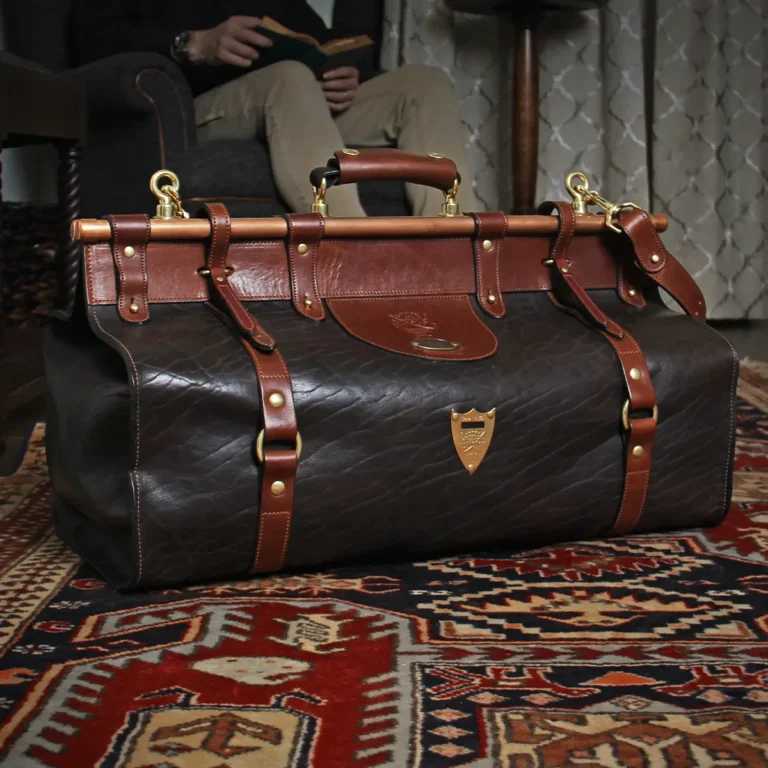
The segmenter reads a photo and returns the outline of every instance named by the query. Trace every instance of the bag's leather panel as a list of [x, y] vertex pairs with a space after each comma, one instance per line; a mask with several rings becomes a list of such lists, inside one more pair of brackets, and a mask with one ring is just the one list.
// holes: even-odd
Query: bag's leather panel
[[[387, 354], [348, 335], [336, 322], [308, 323], [286, 302], [263, 302], [249, 307], [276, 339], [293, 378], [297, 417], [304, 444], [296, 481], [294, 513], [286, 565], [298, 568], [383, 557], [403, 558], [605, 535], [616, 517], [623, 481], [620, 411], [626, 395], [615, 353], [598, 332], [553, 306], [544, 293], [505, 295], [506, 319], [484, 318], [500, 344], [495, 357], [451, 366], [401, 355]], [[143, 586], [178, 583], [246, 573], [253, 560], [261, 479], [252, 449], [260, 424], [258, 388], [251, 361], [239, 342], [203, 304], [153, 305], [151, 326], [128, 326], [110, 306], [91, 309], [113, 347], [126, 347], [125, 398], [132, 365], [138, 374], [140, 432], [138, 467]], [[726, 513], [731, 469], [736, 363], [729, 345], [708, 327], [655, 305], [639, 312], [616, 297], [615, 288], [594, 296], [603, 310], [635, 337], [646, 354], [660, 409], [650, 486], [640, 531], [713, 524]], [[471, 477], [459, 462], [451, 437], [450, 412], [474, 409], [497, 409], [494, 438], [483, 464]], [[115, 437], [115, 424], [100, 397], [83, 402], [77, 439], [101, 444]], [[91, 464], [72, 463], [77, 484], [84, 473], [103, 473], [125, 488], [130, 470], [128, 455], [121, 468], [94, 455]], [[57, 339], [62, 355], [73, 345], [92, 344], [85, 328], [76, 339]], [[104, 514], [101, 501], [77, 498], [86, 514]], [[74, 432], [72, 423], [58, 426], [55, 439], [63, 446]], [[125, 510], [125, 491], [121, 491], [119, 515], [137, 515]], [[126, 405], [109, 400], [116, 415]], [[53, 479], [57, 495], [65, 481]], [[110, 523], [125, 528], [130, 518]]]
[[[316, 268], [319, 294], [324, 298], [426, 295], [431, 293], [450, 294], [473, 294], [477, 291], [472, 238], [413, 238], [385, 240], [323, 240], [318, 247]], [[149, 298], [152, 304], [210, 300], [208, 281], [197, 272], [205, 266], [205, 250], [203, 243], [153, 242], [148, 245]], [[285, 242], [232, 242], [226, 263], [234, 269], [227, 281], [242, 301], [292, 298]], [[507, 237], [499, 246], [499, 282], [504, 293], [551, 290], [551, 271], [542, 262], [549, 257], [551, 237]], [[631, 245], [626, 237], [610, 233], [606, 235], [583, 235], [575, 237], [569, 251], [575, 277], [584, 288], [616, 288], [618, 280], [616, 256]], [[90, 305], [115, 304], [115, 269], [108, 243], [85, 247], [87, 300]], [[435, 286], [439, 275], [439, 289]]]
[[432, 360], [473, 361], [494, 355], [498, 347], [497, 339], [478, 317], [467, 296], [452, 296], [440, 297], [417, 297], [367, 298], [329, 300], [328, 305], [334, 317], [348, 333], [366, 342], [391, 352]]

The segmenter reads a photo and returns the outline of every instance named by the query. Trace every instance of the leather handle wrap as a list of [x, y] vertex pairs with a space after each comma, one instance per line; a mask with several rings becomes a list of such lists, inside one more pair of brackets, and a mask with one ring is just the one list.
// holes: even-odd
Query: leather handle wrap
[[399, 181], [433, 187], [445, 192], [449, 191], [460, 178], [455, 162], [442, 156], [418, 155], [395, 149], [378, 148], [358, 150], [339, 150], [330, 158], [326, 167], [314, 169], [310, 175], [310, 180], [314, 187], [319, 187], [324, 177], [327, 186], [356, 183], [364, 181], [381, 180]]

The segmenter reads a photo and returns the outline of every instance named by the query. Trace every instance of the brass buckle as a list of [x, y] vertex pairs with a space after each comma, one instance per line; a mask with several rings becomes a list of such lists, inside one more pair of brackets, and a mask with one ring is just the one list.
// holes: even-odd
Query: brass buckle
[[[257, 458], [260, 464], [264, 464], [264, 448], [265, 430], [262, 429], [257, 438], [255, 448]], [[301, 457], [303, 447], [303, 443], [300, 435], [297, 431], [296, 440], [296, 449], [297, 459]]]
[[[623, 405], [621, 414], [622, 418], [622, 424], [625, 431], [629, 431], [630, 429], [629, 413], [630, 405], [630, 401], [628, 398]], [[658, 423], [658, 405], [655, 404], [652, 411], [652, 416], [654, 423]]]

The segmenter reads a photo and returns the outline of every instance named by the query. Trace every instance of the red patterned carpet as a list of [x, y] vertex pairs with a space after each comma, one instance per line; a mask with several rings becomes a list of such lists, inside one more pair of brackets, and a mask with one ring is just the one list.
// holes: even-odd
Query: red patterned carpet
[[741, 377], [734, 508], [726, 523], [712, 530], [574, 544], [538, 550], [257, 580], [132, 595], [118, 595], [63, 547], [51, 533], [41, 428], [35, 432], [29, 453], [17, 475], [0, 480], [0, 764], [13, 767], [120, 768], [239, 768], [411, 766], [493, 768], [768, 766], [768, 366], [748, 366]]

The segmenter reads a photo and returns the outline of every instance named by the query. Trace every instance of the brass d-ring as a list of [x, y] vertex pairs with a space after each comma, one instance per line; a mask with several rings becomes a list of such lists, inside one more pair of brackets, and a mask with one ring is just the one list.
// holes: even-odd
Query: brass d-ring
[[[629, 413], [630, 407], [630, 401], [628, 398], [623, 405], [621, 415], [623, 427], [625, 431], [629, 431], [630, 427]], [[652, 411], [652, 416], [654, 423], [658, 423], [658, 405], [654, 404]]]
[[[255, 450], [258, 461], [262, 464], [264, 463], [264, 447], [265, 431], [261, 430], [257, 438], [255, 446]], [[297, 431], [296, 440], [296, 451], [297, 459], [301, 457], [303, 447], [303, 443], [300, 435]]]

